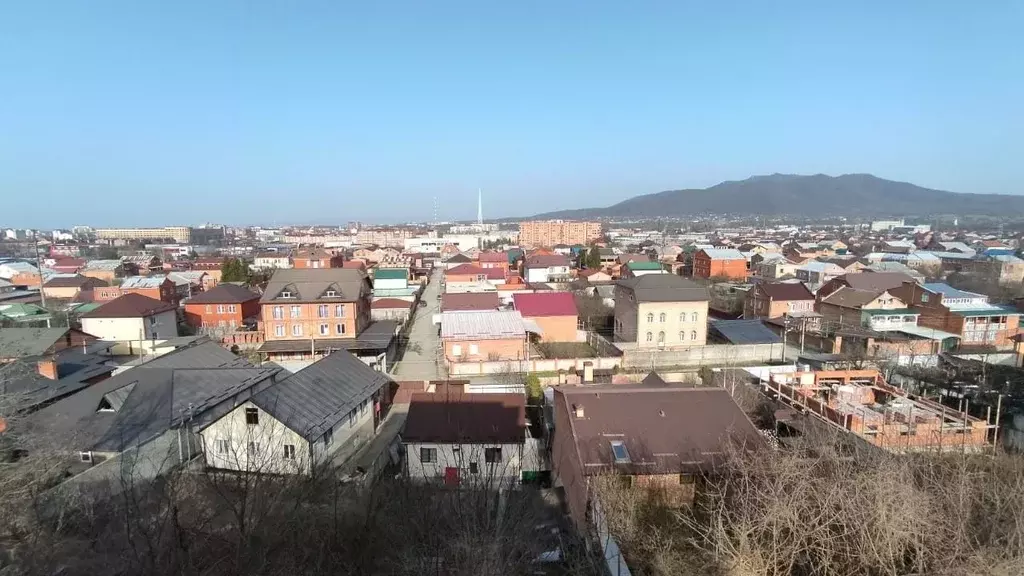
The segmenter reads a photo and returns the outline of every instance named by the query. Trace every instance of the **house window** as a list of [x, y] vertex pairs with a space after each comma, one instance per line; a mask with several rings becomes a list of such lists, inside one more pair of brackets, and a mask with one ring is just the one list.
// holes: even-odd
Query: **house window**
[[344, 310], [344, 306], [339, 304], [335, 306], [335, 317], [339, 318], [343, 318], [345, 315]]
[[469, 472], [472, 474], [478, 474], [479, 472], [479, 467], [477, 462], [470, 462], [469, 465]]
[[344, 324], [337, 324], [336, 327], [336, 334], [341, 335], [345, 334], [346, 333], [346, 329]]
[[327, 324], [320, 324], [320, 335], [329, 335], [329, 325]]
[[653, 336], [652, 332], [647, 332], [646, 335], [646, 341], [649, 342], [653, 341]]
[[666, 322], [667, 315], [664, 313], [660, 313], [659, 318], [659, 322], [662, 323]]
[[658, 343], [660, 344], [664, 344], [665, 340], [665, 332], [661, 330], [658, 334]]
[[420, 447], [420, 459], [421, 463], [437, 463], [437, 448], [426, 448]]
[[274, 306], [273, 309], [273, 318], [278, 320], [283, 319], [284, 315], [283, 314], [283, 307], [281, 306]]
[[477, 344], [470, 344], [469, 347], [469, 354], [472, 355], [478, 355], [479, 353], [479, 349]]
[[247, 446], [247, 453], [249, 457], [255, 457], [259, 450], [259, 444], [255, 442], [249, 442]]
[[922, 293], [921, 296], [920, 301], [923, 303], [927, 303], [929, 300], [929, 295], [926, 293]]
[[349, 427], [354, 428], [357, 420], [357, 413], [356, 409], [352, 409], [348, 414]]
[[647, 316], [647, 322], [651, 323], [652, 322], [654, 321], [654, 314], [652, 313], [648, 313]]
[[223, 305], [217, 305], [217, 312], [218, 314], [222, 314], [225, 313], [225, 306]]
[[215, 444], [216, 454], [227, 454], [230, 449], [229, 441], [224, 439], [216, 439]]
[[333, 427], [328, 427], [323, 436], [323, 443], [328, 446], [333, 443]]
[[691, 331], [691, 338], [689, 338], [693, 341], [697, 340], [698, 336], [698, 335], [697, 331]]
[[684, 331], [680, 331], [679, 334], [679, 340], [681, 341], [685, 341], [685, 333]]
[[280, 337], [286, 336], [285, 335], [285, 328], [283, 324], [279, 324], [275, 325], [275, 336]]
[[293, 318], [299, 318], [301, 315], [301, 307], [299, 306], [291, 306], [290, 309], [290, 317]]
[[462, 352], [461, 345], [456, 344], [452, 346], [452, 355], [457, 357], [461, 356]]
[[691, 312], [691, 321], [693, 322], [697, 322], [698, 320], [698, 314], [697, 312], [693, 312], [692, 314]]
[[363, 400], [360, 405], [360, 410], [359, 412], [361, 416], [366, 414], [365, 413], [367, 412], [369, 404], [369, 400], [367, 399], [368, 400]]
[[325, 318], [329, 317], [329, 305], [318, 305], [318, 318]]
[[685, 323], [686, 321], [686, 313], [684, 312], [682, 313], [680, 313], [679, 320], [680, 323]]
[[210, 313], [212, 312], [212, 308], [211, 305], [206, 305], [205, 308], [205, 313], [209, 314]]
[[279, 294], [281, 298], [292, 298], [293, 294], [289, 291], [283, 291]]
[[485, 462], [493, 464], [502, 462], [502, 450], [499, 446], [494, 448], [485, 448]]
[[615, 464], [616, 463], [630, 463], [630, 457], [627, 449], [625, 445], [622, 441], [611, 441], [610, 444]]
[[300, 324], [293, 324], [292, 327], [292, 335], [295, 336], [302, 336], [302, 325]]
[[235, 313], [236, 311], [236, 306], [234, 305], [228, 305], [228, 313]]
[[337, 292], [334, 290], [327, 290], [325, 293], [325, 297], [332, 298], [337, 296]]
[[296, 459], [296, 454], [295, 445], [287, 444], [282, 448], [284, 448], [283, 453], [283, 458], [286, 460], [292, 460], [292, 461]]
[[81, 462], [86, 462], [91, 463], [93, 459], [92, 460], [92, 456], [91, 452], [87, 451], [82, 451], [84, 452], [80, 452], [80, 458]]
[[247, 425], [257, 425], [259, 422], [259, 412], [257, 408], [245, 408], [245, 417]]

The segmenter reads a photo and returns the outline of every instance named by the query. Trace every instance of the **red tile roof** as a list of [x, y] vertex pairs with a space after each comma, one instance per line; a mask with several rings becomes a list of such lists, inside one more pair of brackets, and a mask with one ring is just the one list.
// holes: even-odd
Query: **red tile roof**
[[137, 293], [127, 293], [106, 303], [92, 311], [83, 314], [81, 318], [142, 318], [152, 316], [163, 312], [175, 310], [175, 305], [148, 297]]
[[440, 308], [442, 312], [451, 311], [497, 310], [500, 305], [500, 300], [496, 292], [484, 292], [482, 293], [446, 293], [442, 295], [441, 306]]
[[577, 310], [573, 294], [569, 292], [541, 292], [537, 293], [521, 293], [513, 294], [514, 307], [525, 317], [558, 316], [577, 316]]
[[412, 303], [407, 301], [395, 298], [382, 298], [374, 301], [371, 304], [371, 308], [380, 309], [406, 309], [411, 307]]
[[488, 280], [503, 280], [506, 278], [504, 268], [485, 268], [484, 272]]
[[483, 252], [479, 254], [478, 259], [479, 262], [488, 262], [507, 263], [508, 257], [505, 252]]
[[471, 264], [462, 264], [445, 271], [445, 275], [486, 275], [488, 270]]

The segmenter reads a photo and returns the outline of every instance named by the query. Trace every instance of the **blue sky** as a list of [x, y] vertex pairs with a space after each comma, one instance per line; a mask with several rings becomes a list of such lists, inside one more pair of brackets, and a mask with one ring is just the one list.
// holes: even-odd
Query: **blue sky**
[[715, 2], [590, 0], [294, 2], [50, 0], [0, 4], [0, 224], [30, 226], [323, 222], [430, 219], [435, 195], [443, 218], [474, 218], [477, 187], [484, 189], [485, 216], [512, 216], [556, 209], [609, 204], [635, 195], [772, 173], [869, 173], [931, 187], [967, 192], [1020, 193], [1024, 135], [1024, 1]]

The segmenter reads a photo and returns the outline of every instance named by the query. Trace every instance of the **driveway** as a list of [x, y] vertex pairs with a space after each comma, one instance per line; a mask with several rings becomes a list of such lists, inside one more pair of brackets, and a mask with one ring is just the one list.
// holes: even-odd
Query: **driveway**
[[439, 312], [439, 297], [442, 271], [438, 268], [432, 273], [430, 282], [425, 289], [421, 299], [427, 306], [418, 306], [408, 336], [408, 342], [402, 359], [392, 366], [391, 375], [395, 381], [412, 380], [436, 380], [444, 377], [438, 362], [440, 340], [438, 335], [437, 326], [433, 324], [433, 316]]

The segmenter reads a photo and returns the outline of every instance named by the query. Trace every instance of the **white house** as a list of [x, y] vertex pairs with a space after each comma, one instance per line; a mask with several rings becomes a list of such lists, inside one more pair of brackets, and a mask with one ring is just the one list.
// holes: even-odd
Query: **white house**
[[279, 269], [285, 269], [292, 268], [292, 263], [288, 253], [276, 252], [267, 252], [256, 255], [254, 259], [253, 268], [266, 270]]
[[207, 467], [254, 472], [308, 474], [315, 468], [326, 463], [340, 464], [374, 435], [380, 422], [380, 412], [383, 388], [391, 381], [386, 375], [371, 368], [348, 352], [338, 351], [271, 385], [202, 429], [201, 433]]
[[408, 477], [415, 480], [456, 485], [462, 484], [496, 489], [513, 487], [521, 481], [524, 463], [531, 460], [526, 452], [525, 393], [468, 393], [450, 386], [433, 393], [417, 393], [412, 396], [402, 438], [406, 456], [405, 471]]
[[558, 254], [545, 254], [531, 256], [526, 259], [524, 266], [524, 278], [527, 283], [541, 283], [567, 281], [571, 278], [570, 273], [570, 262], [566, 256]]
[[178, 337], [176, 308], [173, 304], [154, 299], [137, 293], [127, 293], [81, 316], [82, 330], [97, 337], [102, 340], [117, 343], [111, 349], [111, 354], [136, 354], [145, 340], [164, 340]]

